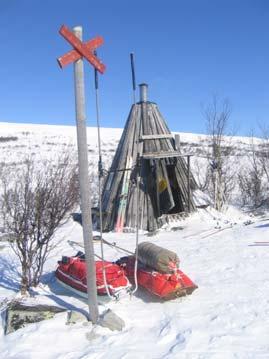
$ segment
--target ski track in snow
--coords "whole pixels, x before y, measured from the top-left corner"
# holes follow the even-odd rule
[[[269,247],[249,247],[256,241],[268,241],[269,230],[268,219],[256,218],[254,223],[247,226],[243,224],[249,218],[234,208],[229,208],[228,212],[222,215],[210,210],[200,210],[186,220],[173,225],[181,225],[183,229],[175,232],[169,229],[161,230],[155,237],[140,236],[140,241],[147,240],[174,251],[180,256],[180,268],[199,286],[192,295],[165,302],[159,300],[140,289],[132,298],[124,297],[118,302],[112,302],[103,297],[99,298],[101,311],[109,307],[126,322],[123,332],[113,332],[101,327],[86,326],[82,323],[66,326],[66,313],[57,314],[53,319],[30,325],[4,337],[3,328],[4,320],[2,311],[0,331],[0,358],[25,359],[38,358],[45,359],[72,359],[101,358],[120,359],[182,358],[192,359],[269,358],[269,283],[268,279],[269,257]],[[1,160],[9,153],[10,164],[18,162],[29,149],[39,155],[36,145],[42,146],[42,151],[48,155],[60,146],[65,147],[71,140],[75,142],[75,132],[73,127],[49,126],[0,124],[1,136],[18,136],[18,141],[7,143],[1,155]],[[80,225],[71,220],[57,232],[55,240],[59,241],[59,245],[53,252],[47,262],[41,284],[36,290],[36,294],[32,302],[55,304],[71,309],[86,311],[87,307],[85,300],[71,295],[55,281],[53,274],[61,255],[72,255],[76,253],[67,241],[82,242],[82,230]],[[8,244],[4,242],[0,250],[0,310],[4,308],[6,299],[16,297],[19,286],[19,267],[18,262]],[[135,244],[135,234],[131,233],[121,234],[109,233],[104,235],[105,239],[133,252]],[[111,160],[116,143],[121,133],[120,129],[103,130],[102,137],[107,149],[105,160],[108,165]],[[124,254],[115,248],[105,246],[105,255],[107,260],[115,260]],[[96,135],[93,129],[88,129],[89,149],[96,148]],[[100,243],[94,243],[96,253],[100,255]],[[185,133],[187,139],[194,141],[197,136]],[[94,151],[92,155],[93,164],[98,161]],[[87,332],[94,338],[89,341],[86,337]],[[18,144],[17,152],[10,153]],[[57,145],[51,145],[55,140]]]

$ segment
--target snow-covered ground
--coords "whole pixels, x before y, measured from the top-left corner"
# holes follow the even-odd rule
[[[65,326],[66,314],[58,314],[54,319],[30,325],[4,337],[2,327],[0,331],[1,358],[106,358],[202,358],[267,358],[269,353],[269,324],[267,318],[269,314],[269,284],[267,271],[269,264],[269,247],[249,246],[256,241],[267,241],[269,232],[269,218],[260,218],[250,225],[243,224],[248,218],[233,210],[231,214],[219,218],[212,210],[200,211],[182,223],[183,229],[178,231],[164,230],[154,237],[147,237],[141,234],[140,240],[148,240],[178,253],[181,261],[181,268],[199,287],[192,295],[166,302],[160,301],[141,290],[131,298],[123,298],[118,302],[107,302],[100,307],[110,308],[125,321],[127,327],[121,332],[112,332],[100,327],[92,328],[79,324]],[[68,240],[82,242],[82,232],[79,224],[71,221],[57,233],[57,239],[61,239],[61,243],[47,263],[41,286],[37,290],[37,295],[32,301],[49,303],[75,309],[88,309],[85,300],[74,297],[56,283],[53,274],[58,259],[62,254],[73,255],[78,248],[73,248],[68,244]],[[0,301],[17,294],[19,280],[17,263],[8,245],[0,253]],[[134,250],[135,234],[121,234],[112,233],[104,235],[106,239],[130,250]],[[114,260],[125,254],[106,246],[105,255],[108,260]],[[100,253],[100,243],[95,243],[96,253]],[[87,340],[87,333],[92,333],[93,340]],[[215,230],[216,226],[224,230]]]
[[[173,224],[152,237],[141,234],[140,241],[147,240],[176,252],[180,258],[180,268],[199,286],[192,295],[165,302],[158,300],[140,289],[132,298],[126,297],[117,302],[100,299],[100,311],[110,308],[125,321],[126,326],[122,332],[112,332],[107,329],[97,326],[93,328],[82,323],[66,326],[66,313],[57,314],[53,319],[30,325],[6,336],[3,331],[3,316],[0,328],[0,358],[25,359],[31,358],[66,359],[89,358],[186,358],[190,359],[213,358],[221,359],[240,358],[269,358],[269,282],[268,278],[269,256],[269,248],[265,246],[251,246],[256,241],[269,241],[269,215],[250,217],[242,213],[237,209],[230,207],[227,213],[221,215],[210,209],[200,210],[185,220],[173,225],[181,225],[182,230],[172,231]],[[13,166],[18,165],[28,151],[34,156],[45,153],[50,154],[61,148],[74,147],[76,134],[74,127],[6,124],[0,123],[0,160]],[[31,301],[59,305],[71,309],[88,310],[85,300],[72,295],[55,282],[53,274],[60,256],[74,254],[78,248],[71,248],[68,240],[82,242],[82,230],[80,225],[71,220],[57,232],[55,240],[60,242],[46,264],[42,282]],[[19,287],[19,265],[7,242],[0,243],[0,307],[4,308],[6,299],[16,297]],[[103,129],[102,133],[105,162],[109,164],[121,132],[121,129]],[[133,251],[135,246],[135,235],[131,233],[126,234],[107,233],[105,239]],[[96,129],[88,128],[89,153],[94,167],[96,162]],[[202,140],[207,140],[203,136],[188,134],[181,134],[181,141],[200,145]],[[107,260],[114,260],[125,254],[106,245],[105,256]],[[237,138],[240,147],[247,150],[248,139]],[[94,243],[96,253],[100,254],[100,243]],[[1,139],[9,137],[14,137],[9,142]]]

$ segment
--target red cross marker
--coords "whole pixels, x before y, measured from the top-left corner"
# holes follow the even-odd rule
[[[92,53],[98,47],[104,43],[103,38],[100,36],[83,43],[64,25],[60,28],[59,32],[74,48],[74,50],[70,51],[64,55],[58,58],[57,60],[61,68],[83,57],[85,57],[99,72],[103,74],[106,68],[104,64]]]

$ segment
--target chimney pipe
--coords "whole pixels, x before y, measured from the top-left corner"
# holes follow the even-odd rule
[[[147,96],[148,98],[147,94],[148,96],[148,85],[145,83],[141,83],[143,84],[139,84],[140,90],[140,102],[146,102],[148,101]]]

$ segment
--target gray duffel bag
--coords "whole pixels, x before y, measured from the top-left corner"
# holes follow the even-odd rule
[[[161,273],[173,273],[179,266],[179,259],[176,253],[161,247],[149,242],[141,242],[138,246],[138,260],[145,265]]]

